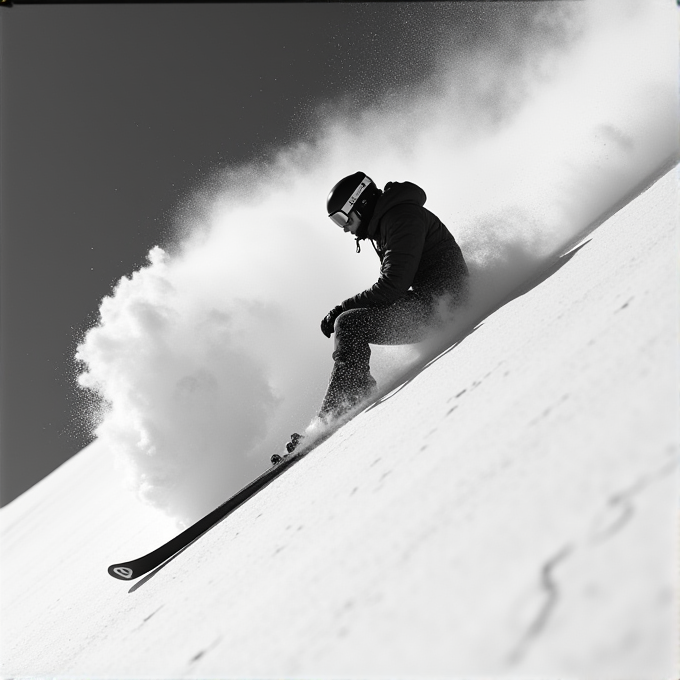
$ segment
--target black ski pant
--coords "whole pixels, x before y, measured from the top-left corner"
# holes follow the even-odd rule
[[[437,309],[441,301],[453,307],[466,303],[468,293],[468,271],[461,254],[459,258],[448,258],[432,269],[434,273],[427,285],[420,286],[410,290],[395,302],[387,306],[355,308],[341,313],[335,321],[334,330],[335,335],[333,356],[334,366],[319,415],[337,414],[344,408],[350,407],[367,396],[376,384],[370,373],[370,344],[381,345],[413,344],[425,339],[437,324]]]
[[[438,291],[434,293],[409,291],[401,298],[389,306],[381,307],[367,307],[348,310],[339,315],[335,323],[335,338],[333,359],[356,367],[359,372],[367,372],[371,353],[369,345],[392,345],[413,344],[424,340],[436,325],[438,320],[436,312],[439,301],[453,306],[461,303],[465,293],[465,281],[459,281],[456,289],[451,291]]]
[[[357,308],[346,311],[339,315],[335,323],[335,341],[333,359],[353,368],[361,374],[368,373],[370,354],[369,344],[382,345],[413,344],[425,339],[437,322],[437,304],[444,303],[452,309],[466,302],[469,294],[469,271],[458,246],[453,250],[443,254],[427,264],[428,278],[414,286],[395,302],[386,306]]]

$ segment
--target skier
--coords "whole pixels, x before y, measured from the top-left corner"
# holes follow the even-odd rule
[[[424,207],[426,193],[412,182],[389,182],[382,192],[364,172],[358,172],[344,178],[333,187],[327,199],[327,215],[338,226],[355,237],[359,253],[361,240],[370,240],[380,259],[381,265],[379,280],[368,289],[346,300],[332,309],[321,322],[321,331],[328,337],[335,333],[333,357],[334,364],[328,387],[318,416],[324,420],[336,418],[368,397],[377,385],[369,369],[370,344],[385,345],[410,344],[423,340],[435,321],[437,301],[446,295],[452,305],[463,304],[467,295],[468,270],[460,249],[451,233],[435,215]]]
[[[381,262],[379,279],[373,286],[335,306],[321,321],[321,331],[329,338],[335,333],[332,374],[318,416],[326,422],[339,417],[370,396],[377,386],[370,372],[370,344],[385,345],[410,344],[422,341],[436,324],[438,302],[444,299],[451,308],[462,304],[467,300],[469,272],[459,246],[444,224],[424,206],[427,194],[412,182],[388,182],[382,192],[364,172],[357,172],[340,180],[331,190],[327,199],[327,215],[338,226],[355,237],[359,253],[361,240],[370,240]],[[304,437],[295,433],[286,447],[290,454]]]

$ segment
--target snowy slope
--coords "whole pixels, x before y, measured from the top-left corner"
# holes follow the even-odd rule
[[[160,570],[132,585],[108,577],[106,565],[140,555],[168,538],[169,527],[122,496],[105,452],[95,443],[2,511],[2,677],[178,678],[183,677],[442,677],[495,675],[646,680],[677,677],[676,514],[678,340],[677,227],[678,173],[674,169],[606,222],[542,276],[394,392],[350,422],[295,467]]]

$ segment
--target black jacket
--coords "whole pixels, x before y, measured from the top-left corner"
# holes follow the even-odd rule
[[[423,206],[426,200],[426,194],[421,188],[410,182],[391,182],[386,185],[383,193],[378,200],[367,230],[367,237],[373,241],[381,262],[380,277],[374,285],[342,303],[342,311],[362,307],[373,307],[390,305],[406,294],[410,287],[417,293],[437,295],[455,286],[469,274],[461,252],[454,238],[442,222],[432,213]]]

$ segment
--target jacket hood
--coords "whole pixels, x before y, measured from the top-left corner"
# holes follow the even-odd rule
[[[378,200],[374,212],[367,229],[367,236],[370,238],[375,238],[380,220],[387,211],[399,204],[413,204],[422,207],[426,201],[426,194],[424,190],[415,184],[407,181],[408,182],[390,182],[386,184],[382,195]]]

